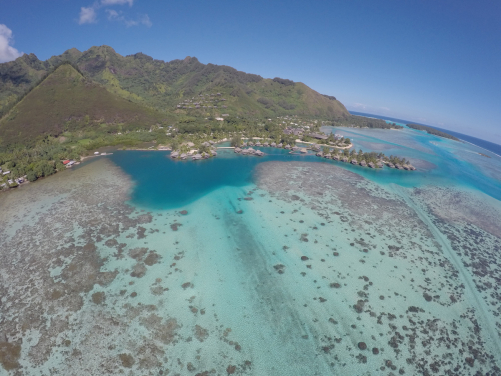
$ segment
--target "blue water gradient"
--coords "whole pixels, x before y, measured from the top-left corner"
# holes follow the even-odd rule
[[[375,151],[407,158],[419,170],[412,172],[386,168],[382,169],[371,169],[340,162],[318,158],[311,153],[303,155],[297,153],[291,154],[285,150],[262,147],[258,148],[267,154],[263,157],[235,155],[232,149],[219,149],[217,158],[199,161],[177,161],[169,159],[169,152],[161,151],[117,151],[109,158],[131,176],[136,185],[130,197],[134,204],[151,209],[166,209],[180,207],[194,201],[223,186],[243,186],[252,182],[253,169],[257,164],[268,161],[303,161],[335,164],[363,176],[368,179],[383,185],[394,183],[404,187],[418,187],[423,185],[458,186],[477,189],[501,201],[501,159],[493,154],[488,158],[480,155],[484,150],[474,145],[450,140],[409,129],[391,130],[323,127],[323,131],[340,133],[351,138],[357,151],[361,149],[365,152]]]
[[[354,115],[369,117],[377,118],[397,123],[401,125],[404,125],[412,123],[427,126],[444,132],[452,135],[456,137],[461,140],[471,143],[496,154],[501,156],[501,145],[471,136],[467,135],[457,132],[417,122],[382,116],[352,111],[350,113]]]

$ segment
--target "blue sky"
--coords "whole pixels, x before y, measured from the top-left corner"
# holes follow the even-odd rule
[[[303,82],[319,92],[336,96],[348,109],[406,119],[454,130],[501,144],[501,1],[480,0],[474,1],[368,0],[332,1],[223,1],[83,0],[0,0],[0,62],[12,59],[20,53],[34,53],[42,60],[74,47],[82,51],[94,45],[109,45],[122,55],[140,52],[165,61],[195,55],[201,62],[229,65],[246,72],[259,74],[264,77],[281,77]]]

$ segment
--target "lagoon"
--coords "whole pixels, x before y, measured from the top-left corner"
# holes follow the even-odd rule
[[[501,158],[480,156],[483,149],[406,129],[399,131],[335,128],[354,142],[356,150],[380,151],[409,158],[418,171],[376,170],[270,148],[258,148],[267,154],[263,157],[235,155],[232,150],[218,150],[218,158],[194,162],[170,160],[168,151],[118,151],[0,197],[0,238],[4,263],[0,265],[3,288],[0,331],[0,363],[13,374],[21,369],[27,375],[48,374],[52,368],[63,374],[296,375],[421,373],[486,374],[500,373],[501,335],[500,304],[501,250]]]

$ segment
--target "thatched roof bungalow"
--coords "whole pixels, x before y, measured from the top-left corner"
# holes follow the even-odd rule
[[[241,153],[242,151],[242,149],[238,147],[235,147],[234,152],[235,153]]]
[[[278,145],[274,142],[272,142],[271,145],[271,147],[275,147]]]
[[[192,156],[192,160],[200,160],[202,159],[202,155],[197,153],[198,154],[196,154]]]
[[[281,144],[280,142],[277,146],[278,148],[282,148],[283,146],[282,142]]]
[[[369,162],[368,167],[373,168],[375,168],[376,167],[374,163],[373,162]]]
[[[291,147],[288,143],[285,147],[285,149],[291,149]]]
[[[358,161],[356,159],[352,159],[351,162],[351,164],[356,165],[358,164]]]
[[[178,158],[179,154],[177,151],[175,151],[171,153],[170,156],[170,157],[174,159]]]
[[[256,150],[254,154],[254,155],[259,156],[263,156],[264,154],[262,151],[258,150]]]
[[[186,160],[187,156],[186,153],[182,153],[180,157],[182,160]]]
[[[364,160],[363,159],[360,163],[361,166],[366,167],[367,165],[366,161]]]

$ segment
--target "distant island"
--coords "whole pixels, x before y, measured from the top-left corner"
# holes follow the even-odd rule
[[[355,115],[351,115],[351,116],[344,118],[337,119],[331,123],[334,126],[344,127],[361,128],[386,129],[403,129],[403,127],[394,123],[389,123],[384,120],[380,119],[361,116]]]
[[[447,133],[443,132],[431,127],[417,124],[414,124],[410,123],[412,124],[407,124],[407,127],[417,130],[420,130],[425,131],[429,134],[430,134],[450,139],[457,141],[461,141],[459,139]]]

